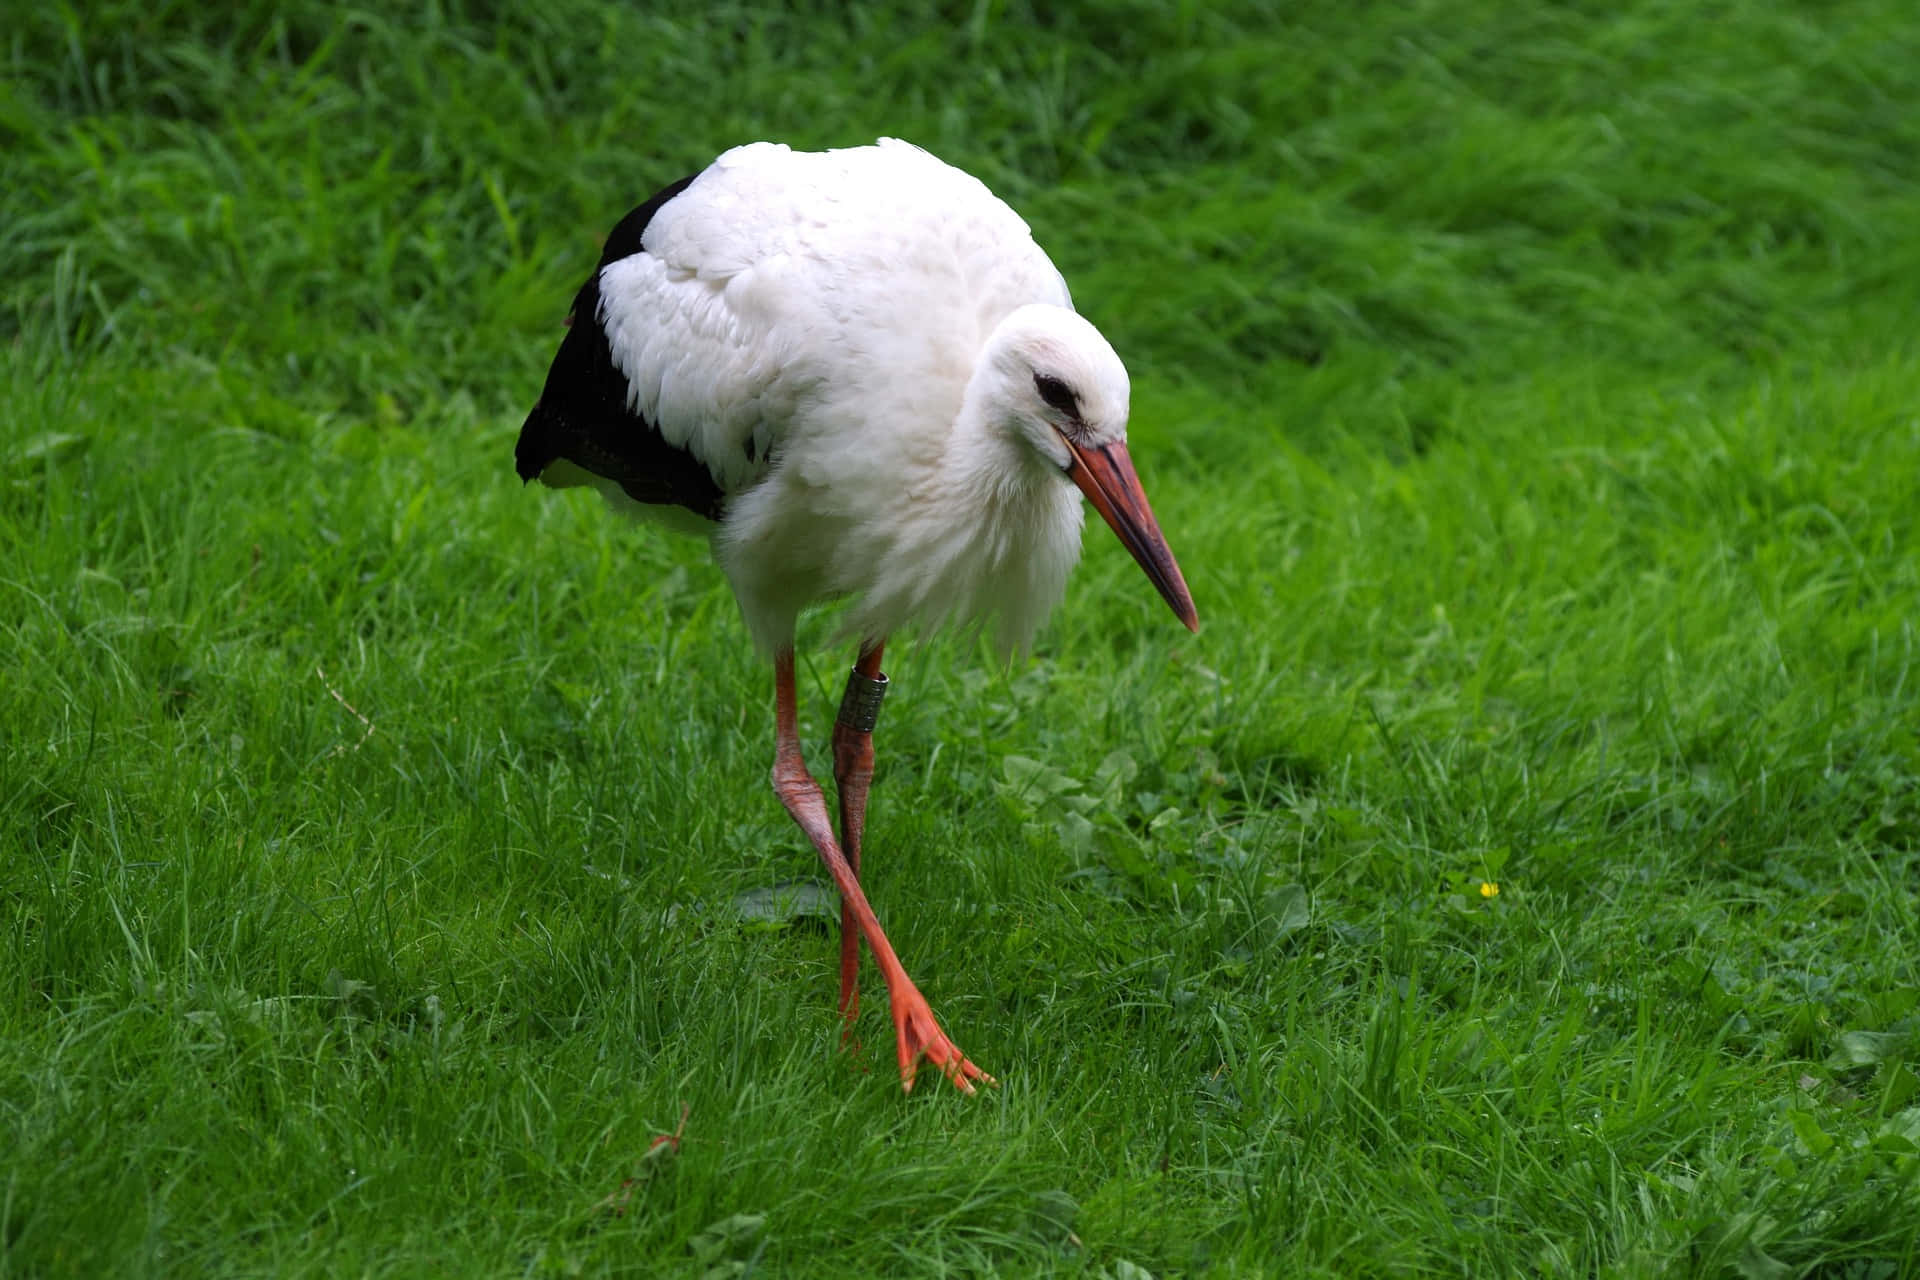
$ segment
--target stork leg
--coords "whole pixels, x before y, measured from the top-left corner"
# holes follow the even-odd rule
[[[852,866],[834,837],[821,790],[806,768],[799,743],[793,653],[785,649],[776,658],[776,704],[777,752],[772,774],[773,788],[792,817],[814,845],[841,893],[844,906],[874,955],[888,987],[891,1012],[895,1024],[902,1086],[910,1092],[922,1057],[938,1068],[963,1092],[973,1093],[972,1080],[991,1078],[970,1062],[941,1030],[929,1006],[905,972],[862,891]],[[876,647],[873,665],[879,665]]]
[[[832,742],[842,850],[856,879],[860,870],[865,809],[873,770],[872,730],[888,683],[879,668],[885,641],[877,641],[863,647],[850,675],[832,735]],[[851,905],[843,900],[841,924],[841,987],[839,1008],[844,1020],[843,1043],[851,1041],[858,1010],[858,971],[861,941]]]

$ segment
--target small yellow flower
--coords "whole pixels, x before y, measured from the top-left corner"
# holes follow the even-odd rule
[[[1498,896],[1500,889],[1497,883],[1490,881],[1482,881],[1480,888],[1481,897],[1490,899]]]

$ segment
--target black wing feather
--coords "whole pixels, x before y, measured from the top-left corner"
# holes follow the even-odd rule
[[[541,396],[524,423],[515,450],[516,469],[523,481],[532,480],[554,461],[564,459],[617,484],[633,499],[645,504],[682,506],[710,520],[720,518],[724,493],[711,471],[693,453],[669,442],[654,424],[628,406],[628,380],[615,364],[600,318],[600,272],[612,263],[642,251],[642,235],[656,212],[693,182],[693,175],[664,188],[624,217],[608,237],[598,266],[574,298],[570,327],[551,366]]]

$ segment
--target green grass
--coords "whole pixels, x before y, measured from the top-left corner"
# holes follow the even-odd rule
[[[1454,4],[963,6],[946,22],[872,4],[853,14],[546,4],[539,19],[430,7],[411,20],[303,5],[14,7],[0,57],[0,1275],[902,1274],[1898,1277],[1920,1273],[1920,301],[1920,25],[1908,0],[1771,6]],[[1121,549],[1099,531],[1034,659],[1009,668],[952,639],[895,647],[866,881],[895,942],[955,1038],[1003,1087],[963,1099],[935,1078],[902,1098],[873,979],[861,1061],[837,1052],[831,933],[741,924],[741,894],[819,872],[767,788],[772,692],[704,550],[514,480],[510,446],[601,233],[637,199],[742,139],[846,144],[905,135],[979,174],[1025,213],[1135,374],[1134,452],[1202,612],[1200,637],[1179,630]],[[808,737],[822,742],[844,662],[808,624]],[[687,1110],[678,1155],[645,1155]]]

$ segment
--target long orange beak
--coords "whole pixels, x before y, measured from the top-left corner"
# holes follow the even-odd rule
[[[1126,448],[1120,442],[1101,448],[1084,448],[1063,436],[1072,458],[1066,474],[1078,486],[1137,561],[1177,617],[1189,630],[1198,632],[1197,612],[1180,570],[1156,522]]]

